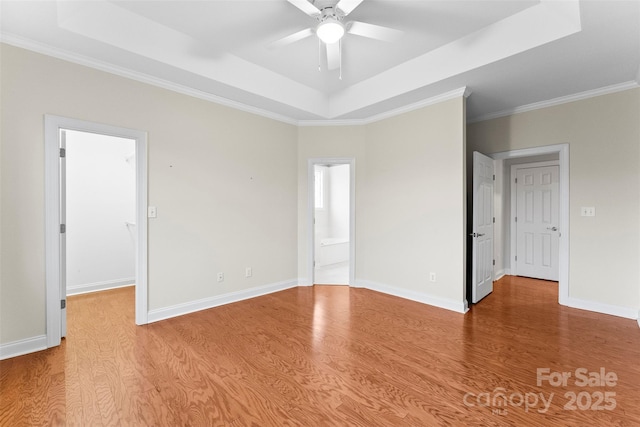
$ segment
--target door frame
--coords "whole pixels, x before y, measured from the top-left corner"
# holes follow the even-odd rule
[[[62,276],[60,241],[60,162],[59,135],[60,129],[65,129],[131,139],[135,141],[136,165],[136,211],[137,235],[136,256],[135,319],[136,324],[140,325],[148,323],[147,247],[147,132],[52,115],[44,115],[45,165],[45,246],[46,332],[47,348],[59,345],[61,341],[61,300],[66,300],[66,295],[61,295]]]
[[[355,197],[355,158],[309,158],[307,164],[308,173],[307,176],[308,187],[307,214],[308,227],[307,240],[308,255],[307,260],[307,268],[309,280],[308,286],[313,286],[315,273],[314,263],[315,257],[315,227],[314,223],[315,213],[315,182],[314,167],[317,165],[339,165],[346,164],[350,165],[349,186],[350,186],[349,203],[349,286],[354,286],[355,282]]]
[[[530,163],[516,164],[510,166],[510,213],[511,211],[510,220],[510,256],[509,260],[510,268],[510,272],[517,273],[515,267],[512,268],[517,252],[517,224],[515,221],[515,213],[517,213],[517,186],[513,185],[518,169],[526,169],[549,166],[559,166],[559,160],[551,160],[553,161],[534,162]],[[560,237],[562,234],[564,230],[560,229]],[[558,196],[560,200],[560,195],[558,192]],[[558,207],[560,209],[559,204]]]
[[[569,210],[570,206],[569,193],[569,143],[536,147],[506,151],[497,153],[489,156],[496,160],[504,160],[516,158],[529,157],[547,154],[558,154],[559,178],[559,226],[561,233],[559,240],[559,271],[558,302],[562,305],[567,305],[569,297],[569,262],[570,250],[569,245],[570,237]],[[509,267],[510,271],[515,271],[511,268],[513,257],[509,258]],[[513,229],[510,232],[511,235],[516,231]]]

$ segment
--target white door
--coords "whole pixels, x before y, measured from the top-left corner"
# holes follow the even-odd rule
[[[61,227],[60,234],[60,290],[61,312],[60,322],[61,324],[61,337],[66,337],[67,326],[66,305],[66,291],[66,228],[66,152],[66,130],[60,130],[60,139],[59,143],[60,151],[60,220]]]
[[[517,199],[516,228],[516,275],[556,281],[559,276],[558,259],[559,237],[559,200],[558,196],[559,180],[559,166],[546,166],[540,167],[518,169],[516,175],[516,195]]]
[[[493,291],[493,239],[494,223],[493,206],[494,184],[494,164],[492,159],[478,152],[474,152],[473,175],[473,229],[471,235],[473,240],[472,247],[472,302],[476,303]]]

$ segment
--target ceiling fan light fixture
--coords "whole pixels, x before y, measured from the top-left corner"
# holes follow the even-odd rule
[[[338,41],[342,38],[345,33],[345,29],[342,23],[335,18],[331,17],[328,17],[318,25],[316,29],[316,33],[320,40],[326,44],[330,44],[334,43]]]

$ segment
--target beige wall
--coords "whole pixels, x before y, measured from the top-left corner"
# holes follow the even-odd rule
[[[468,151],[477,150],[489,154],[503,151],[565,143],[570,145],[570,236],[569,297],[592,302],[638,310],[640,303],[640,88],[468,125]],[[580,206],[595,206],[596,217],[580,217]]]
[[[297,278],[308,280],[307,159],[321,157],[354,157],[356,172],[356,281],[362,285],[381,285],[403,295],[463,304],[465,290],[466,155],[475,149],[487,153],[562,143],[570,143],[570,294],[572,298],[637,309],[640,305],[640,89],[609,95],[465,126],[465,101],[461,97],[368,125],[300,128],[2,44],[1,84],[0,217],[0,344],[45,334],[44,233],[44,165],[43,116],[50,114],[148,131],[149,203],[158,207],[158,218],[149,220],[149,308],[153,310]],[[596,206],[597,217],[579,217],[579,206]],[[218,271],[225,272],[225,282],[219,285],[214,278]],[[253,278],[244,278],[244,268],[253,267]],[[429,282],[429,271],[437,274],[437,282]]]
[[[461,97],[416,111],[375,123],[367,126],[366,189],[363,199],[364,218],[360,225],[364,236],[362,243],[364,264],[361,278],[438,298],[461,302],[464,298],[465,272],[465,237],[466,207],[464,126],[464,99]],[[436,272],[436,282],[429,282],[429,272]]]
[[[148,131],[148,160],[149,204],[157,206],[158,218],[149,220],[149,309],[156,309],[249,288],[295,279],[297,275],[297,169],[296,127],[10,46],[2,45],[1,96],[1,210],[0,344],[45,334],[44,207],[44,114],[50,114]],[[217,284],[215,276],[218,271],[225,272],[225,283]],[[253,269],[253,278],[246,279],[243,272],[250,265]]]
[[[354,157],[356,161],[356,284],[374,284],[393,288],[400,294],[407,292],[412,296],[423,295],[428,298],[438,298],[462,306],[464,297],[465,269],[465,193],[464,99],[462,97],[368,125],[343,127],[304,127],[299,129],[299,190],[298,194],[299,246],[298,270],[300,279],[307,280],[311,277],[307,269],[309,223],[307,219],[307,159],[317,157]],[[429,272],[437,273],[437,282],[429,282]]]

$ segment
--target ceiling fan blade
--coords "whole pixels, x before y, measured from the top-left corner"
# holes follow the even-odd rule
[[[290,3],[308,15],[313,17],[321,14],[321,11],[315,6],[306,0],[286,0]]]
[[[352,12],[354,9],[361,4],[363,0],[340,0],[336,5],[337,8],[341,10],[344,14],[345,16]]]
[[[326,44],[327,62],[327,70],[333,70],[340,68],[340,42],[330,44]]]
[[[273,42],[268,45],[269,48],[275,49],[291,44],[308,37],[314,34],[311,28],[307,28],[307,29],[299,31],[290,35],[280,39]]]
[[[382,26],[371,24],[355,21],[351,21],[348,25],[347,33],[383,41],[392,42],[398,40],[404,34],[403,31],[398,30]]]

